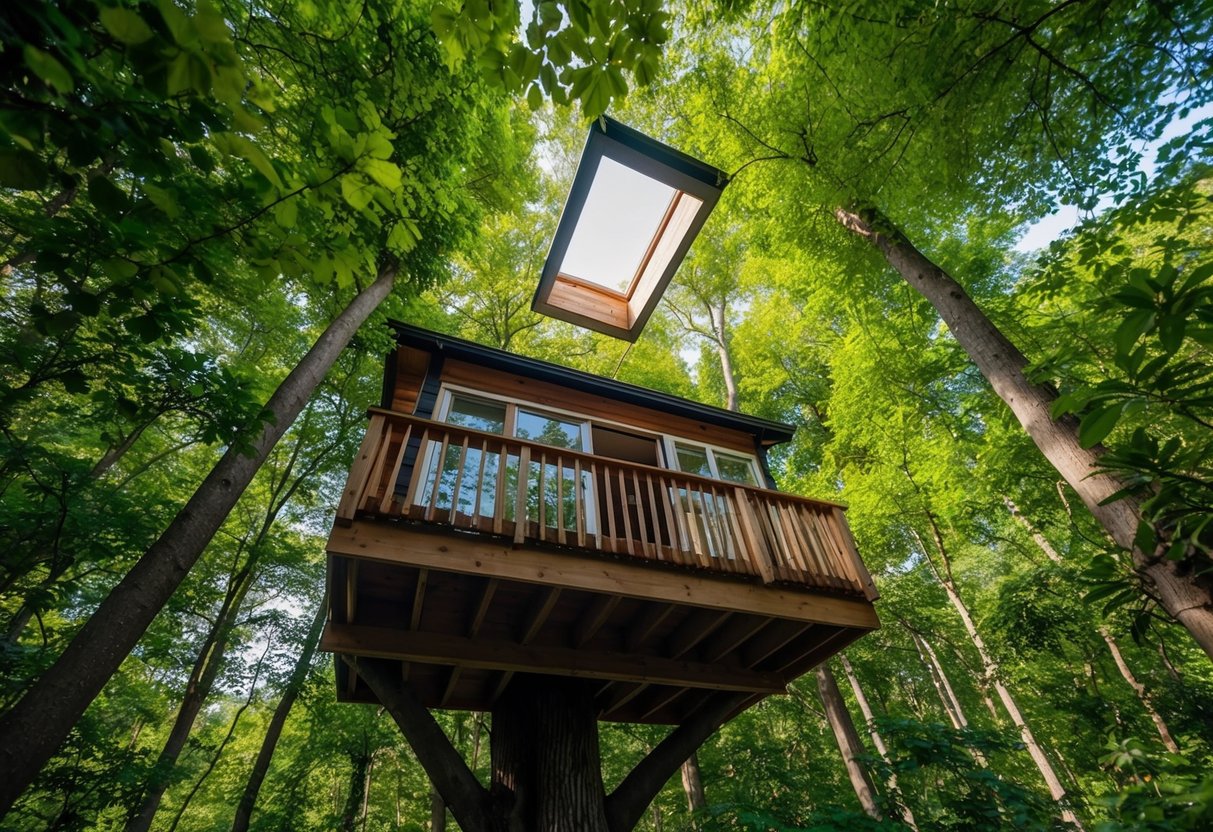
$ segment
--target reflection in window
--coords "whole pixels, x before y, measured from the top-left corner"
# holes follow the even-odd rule
[[[714,451],[715,458],[720,479],[745,484],[756,485],[752,464],[748,458],[725,453],[720,451]]]
[[[506,409],[504,403],[466,398],[455,394],[451,399],[446,420],[450,424],[491,433],[500,434],[504,433]]]
[[[677,466],[679,470],[705,477],[713,477],[707,454],[704,448],[675,443],[675,448],[677,459]]]
[[[582,435],[582,424],[518,408],[517,413],[515,434],[518,438],[525,439],[557,447],[573,450],[583,450]]]

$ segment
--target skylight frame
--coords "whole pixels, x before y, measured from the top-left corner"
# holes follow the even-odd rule
[[[532,307],[537,312],[632,342],[638,337],[664,291],[719,198],[728,178],[723,172],[605,116],[592,124],[582,156],[539,280]],[[595,280],[561,273],[601,161],[604,157],[675,190],[674,195],[625,291],[618,291]],[[663,242],[668,246],[660,254],[664,261],[652,262]],[[671,223],[677,218],[679,226],[671,233]],[[667,236],[682,229],[678,239]],[[699,206],[685,199],[689,195]]]

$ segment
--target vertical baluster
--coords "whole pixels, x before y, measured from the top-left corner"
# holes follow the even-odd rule
[[[392,511],[395,499],[396,485],[402,463],[412,431],[412,425],[406,425],[399,449],[393,465],[390,470],[383,496],[380,505],[380,512],[386,515],[397,513]]]
[[[528,523],[527,516],[527,496],[529,488],[530,456],[530,448],[524,445],[520,447],[518,475],[515,498],[515,522],[514,541],[515,545],[521,545],[525,538]]]
[[[726,520],[729,524],[733,540],[735,557],[738,563],[743,565],[743,571],[752,574],[763,574],[758,565],[758,553],[750,551],[742,525],[741,513],[743,509],[739,501],[744,498],[745,492],[736,488],[732,493],[726,490],[724,494]]]
[[[816,553],[808,542],[799,532],[798,525],[790,507],[786,502],[780,501],[779,506],[781,518],[789,544],[789,553],[795,566],[813,577],[818,585],[829,585],[824,566],[817,557]]]
[[[647,556],[649,552],[648,547],[647,524],[645,515],[644,504],[637,471],[632,468],[632,477],[639,528],[639,536],[642,555]]]
[[[595,519],[594,528],[595,546],[600,552],[603,548],[603,536],[602,532],[603,518],[598,515],[597,508],[599,504],[597,497],[598,480],[597,473],[597,466],[595,462],[591,460],[590,469],[590,491],[589,498],[593,500],[593,504],[595,508]]]
[[[507,496],[505,492],[505,479],[508,462],[507,446],[503,443],[499,449],[494,497],[493,533],[499,535],[503,533],[503,526],[504,512]]]
[[[768,535],[771,542],[772,552],[776,554],[778,561],[777,568],[785,571],[790,578],[793,572],[799,571],[789,553],[790,548],[783,532],[779,519],[779,511],[778,506],[768,493],[764,501],[763,511],[759,513],[763,523],[764,532]]]
[[[352,520],[361,503],[369,470],[383,437],[384,417],[377,414],[372,416],[357,456],[351,468],[343,495],[338,508],[337,517]]]
[[[444,431],[436,466],[434,482],[428,505],[425,514],[425,519],[428,523],[433,521],[437,499],[443,477],[450,437],[448,433]]]
[[[427,426],[422,432],[417,454],[414,460],[413,467],[405,497],[404,510],[405,515],[410,514],[415,503],[419,503],[420,499],[427,451],[430,442],[429,437],[429,430]]]
[[[708,559],[707,565],[715,570],[724,568],[719,564],[719,544],[715,536],[713,525],[713,521],[708,509],[704,486],[700,485],[695,492],[702,519],[702,532],[705,538],[705,548]]]
[[[662,549],[662,542],[660,522],[660,516],[658,512],[653,483],[653,476],[651,472],[646,472],[645,478],[649,499],[649,504],[652,520],[652,525],[656,559],[660,560],[664,560]]]
[[[374,462],[369,472],[361,493],[358,506],[360,510],[372,511],[377,503],[378,489],[386,462],[386,457],[394,432],[394,426],[391,421],[386,421],[383,435],[374,458]]]
[[[538,487],[538,491],[539,499],[538,503],[539,531],[539,539],[546,542],[546,472],[547,467],[546,458],[546,453],[541,453],[540,457]]]
[[[610,545],[610,551],[613,553],[617,552],[617,535],[612,478],[609,466],[604,463],[602,468],[605,491],[605,502],[609,526],[608,528]]]
[[[617,471],[618,477],[618,482],[625,535],[625,546],[626,550],[629,555],[634,555],[635,552],[630,520],[630,515],[624,476],[622,468]]]
[[[459,525],[457,520],[464,472],[469,445],[469,438],[466,434],[461,444],[460,452],[458,457],[452,493],[452,498],[449,516],[449,520],[452,525]]]
[[[738,572],[744,572],[743,565],[736,558],[736,547],[728,521],[725,498],[717,487],[712,486],[712,496],[716,519],[716,525],[719,530],[722,546],[721,557],[731,571]]]
[[[577,539],[577,545],[584,548],[586,543],[585,497],[582,492],[583,483],[582,472],[579,458],[574,458],[574,484],[573,489]]]
[[[562,545],[566,544],[566,538],[563,496],[564,496],[564,460],[562,456],[557,453],[556,460],[556,469],[557,473],[556,486],[556,509],[557,515],[556,519],[558,543]]]
[[[488,453],[487,452],[487,438],[482,438],[477,476],[475,484],[475,494],[471,524],[472,528],[479,530],[480,523],[482,496],[484,489],[484,475]]]
[[[711,559],[706,540],[706,522],[701,525],[696,508],[692,481],[687,481],[685,486],[687,513],[687,522],[693,551],[698,565],[707,568],[711,568]]]
[[[685,555],[690,546],[690,538],[685,527],[685,520],[679,503],[676,485],[672,479],[668,480],[663,476],[659,480],[663,503],[667,517],[674,559],[679,563],[688,564],[688,560]],[[685,541],[688,548],[684,548]]]
[[[758,518],[750,502],[749,492],[740,486],[734,489],[736,514],[747,546],[748,558],[755,570],[767,584],[773,583],[777,578],[774,561],[764,538]]]

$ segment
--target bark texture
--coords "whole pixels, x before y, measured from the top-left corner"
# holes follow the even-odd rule
[[[1133,544],[1141,517],[1139,503],[1130,497],[1102,504],[1125,486],[1122,480],[1099,470],[1100,448],[1081,448],[1077,433],[1077,420],[1071,417],[1053,420],[1050,409],[1057,395],[1048,387],[1030,382],[1026,374],[1027,359],[979,308],[954,278],[924,255],[884,217],[873,211],[860,213],[838,207],[834,217],[847,230],[873,245],[900,276],[932,304],[946,325],[1049,462],[1076,493],[1117,545],[1132,553],[1136,571],[1151,585],[1162,607],[1186,628],[1209,657],[1213,659],[1213,601],[1209,586],[1201,584],[1199,577],[1182,571],[1181,565],[1164,557],[1165,541],[1156,552],[1144,552]]]
[[[878,821],[883,818],[876,799],[874,786],[870,776],[858,758],[865,753],[851,717],[833,674],[827,664],[821,664],[815,672],[818,691],[826,712],[827,719],[833,732],[849,778],[858,799],[865,813]]]
[[[382,269],[374,282],[351,301],[271,396],[265,408],[271,417],[244,448],[231,446],[168,527],[111,592],[55,662],[0,721],[0,816],[4,815],[42,769],[184,579],[282,435],[289,428],[357,329],[391,291],[397,273],[395,264]]]
[[[873,744],[882,760],[887,764],[891,763],[887,746],[875,723],[874,713],[851,664],[845,654],[840,653],[838,657],[866,723]],[[915,818],[909,806],[902,803],[900,808],[903,821],[912,829],[917,830]],[[887,783],[890,794],[898,794],[897,778],[895,773],[890,773]]]
[[[1070,807],[1066,790],[1043,748],[1034,735],[1016,701],[1002,679],[999,669],[976,626],[968,609],[955,584],[952,574],[949,556],[940,531],[933,515],[928,510],[927,515],[931,528],[935,550],[944,567],[942,573],[934,567],[934,562],[927,556],[933,572],[962,621],[964,627],[979,655],[987,682],[992,686],[1017,729],[1031,758],[1036,765],[1052,797],[1059,807],[1061,819],[1080,830],[1084,827]]]
[[[328,606],[327,597],[320,604],[307,634],[304,645],[273,714],[237,807],[231,832],[247,832],[260,789],[268,772],[272,758],[287,718],[307,678],[315,651],[326,619]]]
[[[692,815],[705,809],[707,805],[697,754],[692,754],[680,767],[682,786],[688,802],[688,808]]]

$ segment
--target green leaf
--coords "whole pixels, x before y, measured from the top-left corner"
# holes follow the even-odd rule
[[[385,188],[392,191],[398,190],[402,183],[402,176],[400,168],[396,165],[390,162],[378,159],[367,159],[361,166],[364,172],[370,176],[376,183]]]
[[[275,219],[281,227],[288,229],[293,228],[297,221],[297,209],[298,201],[294,198],[290,198],[276,205],[274,211]]]
[[[1114,342],[1119,353],[1127,355],[1131,352],[1138,339],[1153,326],[1155,319],[1155,314],[1154,310],[1136,309],[1127,314],[1114,335]]]
[[[1083,416],[1079,425],[1078,434],[1080,445],[1084,448],[1090,448],[1102,441],[1115,427],[1121,415],[1123,407],[1119,402],[1111,405],[1096,409]]]
[[[48,171],[40,156],[25,149],[15,148],[0,148],[0,187],[32,191],[41,190],[47,186]]]
[[[342,177],[341,186],[342,195],[348,204],[356,210],[361,210],[369,204],[373,194],[365,179],[358,175],[353,174]]]
[[[100,10],[100,19],[103,26],[110,35],[120,42],[127,45],[137,45],[145,42],[154,36],[154,32],[138,14],[128,9],[120,7],[107,7]]]
[[[144,182],[141,187],[153,204],[171,219],[176,219],[180,217],[181,211],[171,191]]]
[[[30,70],[42,80],[61,94],[70,93],[75,86],[71,74],[57,59],[45,52],[27,44],[23,50],[25,61]]]
[[[1185,317],[1177,314],[1163,316],[1159,321],[1158,328],[1159,341],[1168,354],[1174,354],[1182,344],[1184,337],[1187,322]]]
[[[87,188],[90,201],[101,211],[112,219],[116,219],[130,209],[131,202],[127,193],[112,182],[109,178],[102,176],[95,176],[89,180]]]

